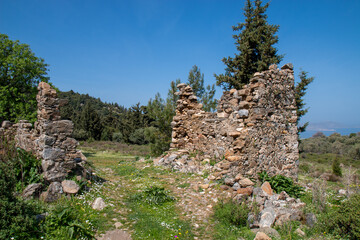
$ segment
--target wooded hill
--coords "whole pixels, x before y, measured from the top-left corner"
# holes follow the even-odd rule
[[[141,136],[135,136],[136,130],[148,127],[153,120],[147,114],[146,106],[140,106],[140,103],[128,108],[121,106],[116,103],[109,103],[103,102],[98,98],[91,97],[87,94],[82,94],[72,91],[65,92],[59,92],[59,98],[66,99],[68,100],[68,104],[60,108],[62,118],[72,120],[74,124],[74,137],[79,140],[86,140],[90,139],[97,140],[114,141],[137,144],[142,144],[146,143],[145,139]]]

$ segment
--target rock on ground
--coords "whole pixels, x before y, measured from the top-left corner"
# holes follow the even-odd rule
[[[105,202],[104,201],[101,197],[97,197],[99,198],[96,198],[92,205],[92,208],[96,210],[101,210],[105,208],[106,206]]]
[[[70,194],[76,194],[79,190],[80,188],[76,182],[71,180],[63,180],[61,184],[64,192]]]
[[[29,185],[23,190],[22,197],[26,199],[29,199],[35,197],[39,197],[40,194],[42,189],[42,184],[38,183],[34,183]]]
[[[264,233],[262,232],[258,232],[255,237],[254,240],[271,240],[271,238]]]
[[[131,240],[131,236],[129,234],[122,230],[117,229],[115,230],[109,231],[107,232],[103,235],[96,239],[99,240]]]

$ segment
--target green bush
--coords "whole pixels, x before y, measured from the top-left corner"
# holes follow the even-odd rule
[[[124,140],[123,134],[120,132],[116,132],[112,134],[112,140],[118,142],[123,142]]]
[[[360,195],[358,194],[352,196],[347,200],[342,203],[338,209],[334,211],[329,214],[330,215],[328,219],[329,222],[328,227],[328,231],[334,234],[339,235],[343,238],[352,239],[350,240],[360,239]]]
[[[299,198],[303,195],[304,191],[304,188],[294,183],[292,179],[281,175],[276,175],[272,177],[271,177],[264,171],[258,174],[259,178],[260,181],[263,182],[268,181],[270,184],[272,188],[276,193],[281,193],[279,192],[284,191],[292,197]]]
[[[339,159],[338,160],[337,156],[333,162],[332,167],[333,174],[340,177],[342,176],[342,170],[340,166]]]
[[[134,195],[129,199],[132,201],[143,201],[151,205],[163,205],[161,204],[168,202],[173,201],[176,199],[170,195],[170,191],[158,186],[151,186],[146,188],[141,192]]]
[[[15,175],[14,168],[10,162],[5,163],[0,161],[0,239],[10,239],[12,236],[16,239],[38,239],[41,235],[40,226],[38,222],[36,222],[35,216],[40,213],[41,213],[41,209],[40,205],[32,202],[26,202],[21,199],[16,198],[14,194],[17,180]]]
[[[81,219],[81,213],[77,209],[70,206],[64,205],[57,205],[51,212],[49,216],[46,217],[45,224],[44,228],[46,232],[47,238],[52,239],[94,239],[94,234],[88,223]]]
[[[22,191],[28,185],[34,183],[38,183],[42,182],[42,178],[40,174],[41,170],[41,161],[35,157],[35,156],[30,153],[25,151],[25,150],[17,148],[17,153],[14,159],[13,158],[14,164],[14,173],[17,181],[16,188],[17,191]]]
[[[171,139],[166,133],[162,132],[157,128],[153,127],[147,127],[149,128],[145,128],[145,133],[146,141],[150,143],[151,153],[152,156],[159,156],[163,153],[168,150],[170,145]]]
[[[130,142],[134,144],[141,145],[146,144],[147,142],[145,138],[145,132],[144,128],[139,128],[141,129],[136,129],[129,137]]]
[[[244,202],[240,204],[230,200],[226,202],[222,201],[218,201],[220,202],[214,207],[214,216],[215,220],[225,225],[233,225],[237,227],[243,227],[247,226],[247,221],[248,215],[250,211],[248,207]]]

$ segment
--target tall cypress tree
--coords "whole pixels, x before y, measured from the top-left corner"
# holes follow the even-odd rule
[[[299,75],[300,81],[296,84],[295,89],[295,97],[297,108],[297,112],[298,120],[297,118],[298,133],[303,132],[305,131],[307,126],[308,126],[308,122],[307,122],[301,126],[300,125],[300,121],[301,117],[305,115],[308,111],[308,108],[305,108],[304,96],[305,96],[308,86],[314,79],[314,77],[308,77],[308,72],[302,71],[301,71]]]
[[[226,64],[225,74],[215,75],[217,81],[217,85],[222,87],[227,90],[233,88],[239,89],[245,84],[247,84],[254,73],[266,70],[272,64],[277,64],[282,60],[283,56],[277,54],[277,49],[272,46],[278,42],[278,37],[275,35],[279,28],[279,25],[272,25],[268,24],[265,12],[269,5],[269,2],[262,6],[262,0],[256,0],[252,3],[251,0],[247,0],[244,10],[245,22],[233,27],[233,31],[241,31],[238,35],[233,35],[237,49],[240,52],[233,57],[223,58],[222,61]]]

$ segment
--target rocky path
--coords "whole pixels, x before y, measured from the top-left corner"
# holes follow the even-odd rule
[[[132,224],[136,223],[127,217],[131,211],[126,205],[126,199],[130,194],[138,191],[145,185],[152,184],[156,185],[160,184],[170,191],[172,195],[176,198],[176,206],[180,218],[190,223],[194,235],[194,239],[211,239],[211,236],[213,224],[211,220],[214,205],[223,198],[230,197],[232,193],[221,190],[218,184],[208,182],[201,176],[187,174],[171,171],[161,167],[154,167],[152,162],[141,159],[137,161],[133,158],[126,159],[120,162],[115,159],[112,161],[95,158],[92,161],[96,168],[96,174],[107,181],[101,185],[100,191],[106,203],[112,206],[112,211],[108,214],[109,224],[109,229],[118,229],[118,234],[112,232],[108,232],[97,239],[128,239],[135,231]]]

